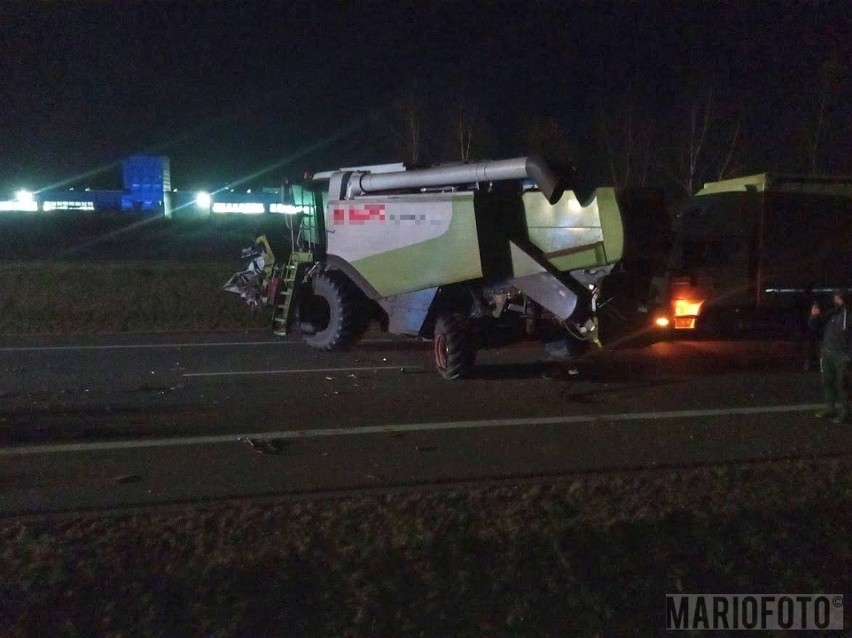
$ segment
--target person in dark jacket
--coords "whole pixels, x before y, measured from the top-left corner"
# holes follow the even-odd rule
[[[820,351],[820,367],[826,407],[815,416],[821,418],[833,418],[834,423],[843,423],[849,421],[849,412],[847,382],[847,375],[850,358],[850,324],[852,320],[845,302],[843,291],[838,290],[833,293],[833,307],[823,315],[817,303],[812,307],[810,325],[821,331],[822,337]]]

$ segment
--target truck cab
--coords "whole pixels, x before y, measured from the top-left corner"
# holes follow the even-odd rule
[[[674,240],[666,269],[652,282],[651,325],[661,334],[705,332],[715,334],[729,335],[749,330],[772,330],[797,331],[806,319],[807,309],[813,297],[836,288],[848,288],[852,283],[852,262],[847,253],[852,237],[852,177],[826,177],[764,174],[708,184],[684,206],[674,221]]]

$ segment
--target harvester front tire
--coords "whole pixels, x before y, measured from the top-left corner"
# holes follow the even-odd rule
[[[367,324],[364,318],[365,303],[363,293],[340,271],[326,271],[315,276],[312,281],[311,290],[300,303],[299,314],[299,322],[301,326],[310,326],[310,330],[302,328],[302,340],[312,348],[327,351],[338,351],[347,349],[362,335]]]
[[[471,327],[468,321],[460,314],[440,315],[436,321],[433,340],[434,363],[437,371],[444,379],[456,379],[466,376],[470,372],[475,360],[475,347],[473,341]]]

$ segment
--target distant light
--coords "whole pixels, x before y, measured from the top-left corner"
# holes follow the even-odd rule
[[[303,206],[297,206],[289,204],[273,203],[270,206],[270,213],[277,213],[288,214],[292,215],[304,212],[308,212],[307,207]]]
[[[0,212],[38,212],[38,204],[34,199],[33,194],[27,191],[20,191],[16,193],[16,199],[10,200],[0,201]]]
[[[16,200],[20,203],[25,204],[34,202],[34,194],[30,191],[21,189],[23,190],[16,191],[15,196]]]
[[[195,203],[200,208],[209,209],[211,205],[212,201],[210,194],[204,191],[201,191],[196,194]]]
[[[265,207],[263,203],[235,203],[215,202],[212,207],[212,213],[230,213],[253,214],[261,214],[265,212]]]
[[[251,189],[247,189],[247,194],[250,194],[251,193]]]
[[[43,201],[42,211],[49,212],[55,210],[70,210],[91,211],[95,211],[94,202],[90,201],[78,201]]]
[[[670,320],[666,317],[658,317],[655,321],[655,325],[661,328],[665,328],[669,326],[670,322]]]

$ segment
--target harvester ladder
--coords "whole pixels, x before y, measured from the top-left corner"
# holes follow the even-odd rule
[[[273,320],[273,330],[276,335],[287,335],[291,321],[292,307],[294,295],[303,276],[306,267],[312,265],[314,261],[314,255],[310,252],[292,251],[288,260],[281,273],[281,284],[274,303]]]

